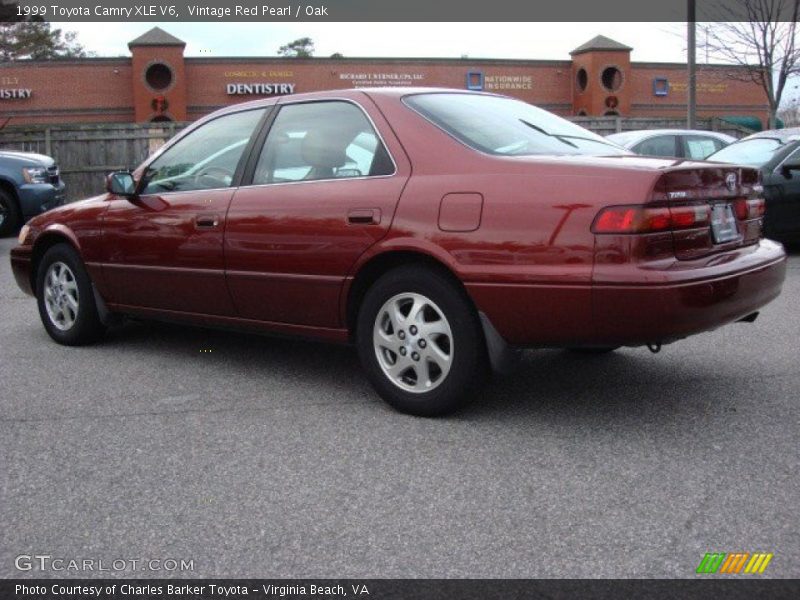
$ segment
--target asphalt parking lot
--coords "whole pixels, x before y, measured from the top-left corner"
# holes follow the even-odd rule
[[[737,324],[666,347],[656,356],[643,349],[624,349],[608,356],[586,357],[559,351],[530,351],[516,374],[493,381],[475,406],[453,418],[430,420],[398,415],[377,398],[361,374],[355,351],[348,348],[149,323],[129,323],[92,348],[65,348],[50,342],[39,321],[35,301],[18,290],[9,271],[8,255],[13,239],[0,239],[0,378],[0,577],[72,575],[64,572],[17,571],[14,557],[36,553],[71,559],[192,559],[194,571],[181,573],[122,572],[125,576],[272,577],[691,577],[705,552],[772,552],[775,556],[763,576],[800,578],[800,253],[793,253],[783,294],[752,324]]]

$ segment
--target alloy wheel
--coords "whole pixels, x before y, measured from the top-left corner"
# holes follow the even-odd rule
[[[430,299],[418,293],[402,293],[394,296],[385,302],[377,314],[373,330],[373,343],[378,362],[384,374],[396,386],[411,393],[424,393],[433,390],[445,381],[453,363],[453,337],[450,325],[442,310]]]
[[[79,305],[79,295],[77,282],[74,273],[64,262],[55,262],[49,266],[44,279],[44,300],[47,313],[52,325],[62,331],[69,330],[74,324],[77,318]]]

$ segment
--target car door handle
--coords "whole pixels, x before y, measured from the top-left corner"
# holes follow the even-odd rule
[[[379,224],[381,219],[381,213],[380,209],[353,209],[348,212],[347,221],[351,224]]]
[[[212,214],[208,214],[204,215],[199,215],[195,218],[195,222],[196,228],[203,229],[211,229],[216,228],[219,224],[220,220],[218,215]]]

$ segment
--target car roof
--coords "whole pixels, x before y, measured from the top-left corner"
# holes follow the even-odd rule
[[[435,87],[393,86],[395,87],[377,87],[347,88],[308,92],[283,96],[276,96],[241,102],[221,108],[195,122],[204,122],[212,118],[216,118],[222,115],[245,110],[261,108],[278,104],[299,102],[323,99],[348,99],[352,100],[361,99],[365,96],[381,96],[397,98],[409,95],[420,94],[443,93],[505,97],[500,95],[487,92]]]
[[[730,142],[734,141],[736,138],[725,133],[706,130],[671,128],[666,128],[662,129],[649,129],[623,132],[611,134],[605,137],[612,141],[623,144],[634,143],[649,137],[660,135],[676,135],[681,134],[710,136],[718,139]]]
[[[787,128],[761,131],[750,135],[739,141],[761,138],[769,138],[778,139],[782,142],[795,141],[800,140],[800,127],[793,127],[791,128]]]
[[[55,160],[51,157],[43,154],[30,152],[21,151],[10,149],[0,149],[0,158],[6,158],[20,160],[26,160],[48,164]]]
[[[444,93],[474,95],[499,96],[488,92],[464,90],[460,89],[435,87],[392,86],[394,87],[359,87],[307,92],[296,94],[259,99],[236,104],[230,106],[235,108],[265,106],[272,105],[276,103],[293,102],[318,99],[342,97],[350,98],[359,97],[365,94],[371,96],[399,97],[416,94]]]

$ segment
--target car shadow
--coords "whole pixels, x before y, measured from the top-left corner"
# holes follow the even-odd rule
[[[800,255],[800,243],[784,243],[784,247],[787,253],[791,255]]]
[[[501,421],[525,419],[572,422],[584,420],[595,425],[626,420],[672,421],[685,412],[710,414],[730,411],[728,404],[709,401],[709,395],[724,374],[698,379],[690,364],[670,360],[670,347],[666,347],[663,354],[653,355],[643,348],[625,348],[605,355],[583,355],[560,350],[536,350],[524,352],[519,365],[508,375],[494,375],[476,394],[475,401],[449,419],[457,421]],[[395,414],[370,387],[360,366],[355,348],[299,339],[292,339],[147,321],[133,321],[110,330],[103,345],[119,352],[123,361],[126,354],[158,353],[164,361],[183,360],[189,352],[211,361],[205,364],[237,377],[244,373],[255,376],[265,373],[302,381],[304,388],[337,391],[373,408]]]
[[[478,418],[483,415],[501,413],[511,420],[532,413],[555,420],[598,419],[609,421],[632,415],[668,418],[692,406],[708,410],[705,384],[711,385],[714,379],[689,381],[680,366],[676,366],[669,355],[671,349],[667,347],[662,355],[653,355],[645,348],[623,348],[611,353],[599,355],[586,355],[557,349],[526,351],[515,371],[505,376],[494,376],[464,418]]]

